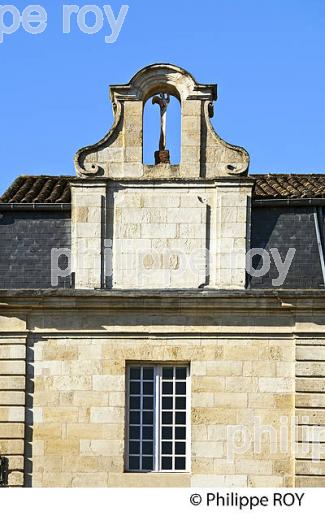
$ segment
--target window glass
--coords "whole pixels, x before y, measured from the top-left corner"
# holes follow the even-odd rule
[[[189,371],[188,366],[154,365],[132,366],[128,366],[128,411],[127,470],[132,471],[186,471],[186,467],[188,434],[187,436],[188,376]]]

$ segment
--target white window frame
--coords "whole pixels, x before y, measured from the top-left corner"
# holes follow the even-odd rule
[[[125,471],[132,473],[189,473],[191,470],[191,389],[190,366],[190,362],[154,362],[140,361],[138,362],[128,362],[126,366],[126,401],[125,456]],[[130,369],[136,367],[154,368],[154,413],[153,458],[154,462],[152,470],[133,469],[129,469],[129,403],[130,393],[129,389],[130,373]],[[186,431],[185,448],[185,470],[173,469],[161,469],[161,455],[160,451],[161,445],[162,419],[162,410],[161,406],[162,398],[162,368],[166,367],[182,367],[186,368],[186,407],[185,411],[186,415],[186,422],[185,427]],[[174,404],[175,401],[175,387],[172,396]],[[175,455],[173,452],[172,458],[174,459]],[[173,414],[176,408],[173,407]],[[176,441],[173,437],[173,443]]]

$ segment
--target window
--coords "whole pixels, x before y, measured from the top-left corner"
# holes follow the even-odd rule
[[[128,403],[127,410],[128,420],[126,470],[139,472],[162,471],[189,471],[189,414],[189,367],[184,365],[145,365],[128,365],[127,381],[128,389],[127,395]]]

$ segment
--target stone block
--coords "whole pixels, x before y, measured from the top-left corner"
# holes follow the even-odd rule
[[[199,441],[208,440],[208,430],[207,432],[208,427],[206,425],[202,425],[200,424],[198,425],[191,425],[191,436],[193,441]]]
[[[23,376],[0,376],[0,390],[24,390],[25,388],[25,377]]]
[[[262,361],[257,360],[253,361],[245,361],[243,364],[243,376],[259,376],[272,377],[276,376],[276,364],[271,361]]]
[[[33,437],[38,440],[46,440],[55,438],[59,438],[60,439],[62,435],[63,426],[61,422],[56,422],[58,423],[48,424],[43,424],[45,423],[39,424],[34,424],[33,429]]]
[[[73,438],[91,440],[115,440],[124,438],[124,425],[119,423],[113,424],[102,424],[98,423],[86,424],[75,424],[67,424],[67,438]]]
[[[222,458],[224,455],[224,442],[200,441],[193,441],[192,444],[192,456],[195,457],[212,459],[213,458]]]
[[[17,455],[9,455],[8,457],[9,461],[9,465],[10,471],[17,470],[23,471],[24,469],[24,457],[22,454],[21,456]]]
[[[121,423],[124,419],[124,409],[116,407],[113,408],[109,407],[92,407],[90,415],[90,422],[93,423],[112,423],[110,424]]]
[[[207,366],[205,361],[192,361],[191,364],[191,375],[194,376],[206,376],[207,374],[206,375]]]
[[[21,391],[1,391],[0,394],[0,406],[3,405],[24,405],[25,403],[25,392]]]
[[[211,441],[225,441],[227,438],[227,426],[225,425],[209,425],[207,426],[208,440]]]
[[[80,449],[79,441],[76,439],[62,439],[50,438],[45,441],[45,452],[47,456],[52,454],[61,456],[62,455],[79,455]]]
[[[24,453],[24,441],[22,440],[4,439],[0,439],[0,452],[2,456],[11,455],[23,455]]]
[[[69,423],[78,422],[79,416],[79,409],[76,407],[43,407],[42,411],[43,413],[43,419],[45,423]]]
[[[80,455],[105,456],[118,456],[123,457],[124,445],[123,441],[117,440],[108,440],[100,439],[102,440],[95,439],[97,440],[80,440]]]
[[[169,239],[176,238],[176,224],[159,223],[159,224],[150,224],[143,223],[141,226],[141,237],[146,239],[149,238],[154,239],[161,238],[165,238]]]
[[[124,375],[94,375],[92,379],[93,379],[93,390],[98,391],[125,391],[125,380]]]
[[[71,487],[76,488],[96,488],[107,487],[108,477],[107,472],[98,472],[94,473],[89,473],[73,474],[71,483]]]
[[[308,378],[297,378],[295,383],[296,389],[296,391],[303,392],[325,392],[325,378],[316,378],[310,377]]]
[[[221,475],[203,475],[199,474],[201,475],[193,475],[191,479],[191,485],[194,487],[206,487],[210,488],[215,487],[224,487],[225,485],[225,476]]]
[[[242,366],[242,362],[238,361],[227,361],[220,360],[216,361],[207,361],[207,376],[234,376],[241,375],[243,370]]]
[[[310,360],[308,361],[314,360],[316,361],[325,360],[325,346],[310,345],[306,346],[297,346],[296,349],[296,359],[300,361],[301,360]]]
[[[272,461],[248,460],[243,459],[235,463],[236,468],[236,472],[241,473],[256,475],[272,475]]]
[[[325,364],[321,362],[300,361],[296,363],[296,375],[299,376],[312,376],[317,377],[321,376],[321,377],[325,376]]]
[[[24,430],[25,432],[24,424],[18,423],[14,423],[12,422],[8,423],[2,422],[4,423],[0,423],[0,438],[6,439],[23,439],[24,437]]]
[[[261,377],[259,380],[259,390],[262,392],[284,393],[287,392],[294,391],[294,380],[290,378],[284,378],[276,377],[278,378],[266,377]]]
[[[192,464],[191,466],[193,475],[199,475],[201,474],[206,475],[213,474],[215,473],[214,468],[214,463],[213,459],[196,457],[192,457]]]
[[[14,471],[10,473],[8,479],[8,485],[11,487],[22,487],[24,484],[24,473],[21,471]]]
[[[238,392],[238,388],[242,392],[256,392],[259,387],[259,379],[256,377],[251,377],[245,376],[247,377],[227,377],[225,383],[225,387],[226,391],[233,392]]]
[[[208,425],[213,424],[232,424],[236,423],[237,417],[236,410],[223,409],[217,408],[192,408],[192,420],[193,424],[204,424]]]
[[[18,344],[19,345],[7,344],[0,344],[0,359],[25,359],[26,351],[26,347],[27,346]]]
[[[192,395],[192,398],[191,403],[193,407],[213,407],[214,405],[214,398],[215,394],[211,393],[209,393],[197,392]]]
[[[239,408],[239,409],[247,407],[247,393],[236,393],[232,392],[230,393],[214,393],[214,405],[223,408]]]
[[[198,392],[199,393],[203,392],[204,393],[210,393],[221,392],[225,389],[226,379],[223,377],[214,377],[196,376],[192,376],[192,392],[194,393]],[[235,388],[238,389],[238,386]]]
[[[316,408],[320,407],[325,409],[325,394],[323,393],[298,393],[295,397],[295,402],[297,407],[302,408],[300,407],[309,408]]]
[[[73,406],[81,407],[80,406],[86,407],[97,406],[108,406],[108,396],[106,392],[96,391],[74,391],[72,397],[72,402]]]
[[[280,476],[273,476],[253,475],[255,476],[250,475],[248,479],[248,487],[283,487],[285,486],[283,478]]]
[[[42,360],[47,361],[65,361],[78,359],[78,347],[70,344],[67,346],[55,343],[45,344],[42,348]]]
[[[181,159],[183,163],[199,163],[200,161],[200,147],[196,145],[192,146],[184,146],[186,145],[182,146],[182,152],[181,150],[182,159]]]
[[[15,406],[0,406],[0,422],[6,422],[4,421],[15,422],[24,422],[25,418],[25,411],[24,407],[20,406],[21,407]]]
[[[92,377],[89,375],[85,376],[81,375],[75,376],[64,375],[66,376],[61,376],[49,378],[46,378],[47,387],[50,389],[62,391],[85,390],[90,390],[92,387]]]

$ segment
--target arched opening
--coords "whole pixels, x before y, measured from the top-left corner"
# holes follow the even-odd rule
[[[181,105],[178,99],[174,96],[162,92],[150,97],[146,102],[144,107],[143,122],[143,163],[151,165],[160,162],[169,162],[172,164],[179,164],[181,152]]]

